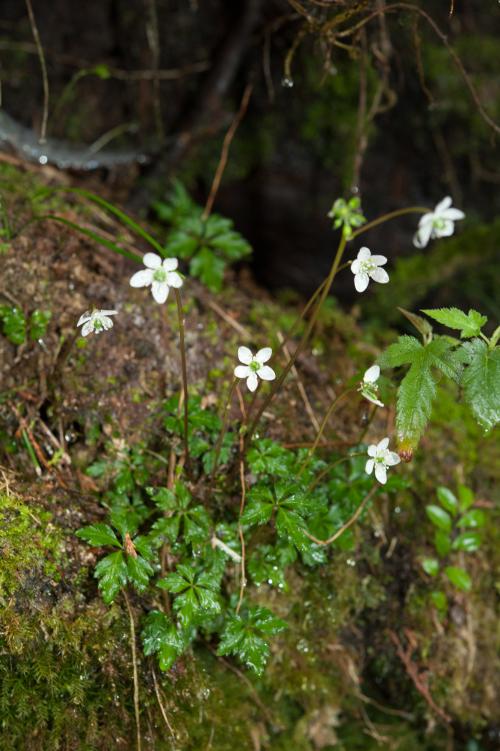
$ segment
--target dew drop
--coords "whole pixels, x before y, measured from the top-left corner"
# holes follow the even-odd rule
[[[48,156],[41,154],[38,160],[41,165],[43,165],[47,164],[48,160]]]
[[[283,77],[281,83],[282,87],[287,88],[293,88],[294,84],[294,82],[292,78],[284,76],[286,77]]]

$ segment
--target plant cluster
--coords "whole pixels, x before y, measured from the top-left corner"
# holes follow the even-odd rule
[[[144,267],[130,278],[132,288],[150,287],[154,303],[163,306],[173,291],[178,320],[181,391],[165,403],[163,453],[149,453],[169,466],[165,483],[144,458],[149,448],[124,449],[111,468],[100,462],[88,470],[95,476],[111,474],[111,482],[102,499],[109,511],[109,522],[87,526],[77,534],[91,546],[108,550],[94,569],[103,597],[108,604],[131,585],[142,597],[147,614],[141,627],[145,654],[157,654],[162,669],[169,669],[196,639],[218,640],[218,654],[235,656],[260,675],[270,654],[269,639],[287,627],[285,622],[261,603],[255,589],[249,590],[248,583],[286,589],[289,568],[324,566],[334,545],[352,545],[352,528],[382,487],[391,492],[405,481],[387,473],[412,453],[429,419],[441,375],[456,381],[480,424],[489,429],[499,420],[499,329],[489,338],[481,331],[488,321],[474,310],[466,314],[456,309],[425,311],[430,318],[461,332],[461,339],[434,334],[431,324],[420,316],[403,311],[422,336],[422,342],[411,336],[400,337],[364,372],[345,383],[330,402],[308,448],[292,451],[267,438],[260,422],[302,352],[306,349],[338,272],[351,267],[357,292],[365,293],[370,281],[389,284],[388,259],[362,246],[355,259],[343,261],[350,243],[374,226],[407,213],[422,214],[418,231],[418,245],[454,232],[454,222],[464,217],[446,197],[433,211],[423,207],[403,208],[366,223],[358,200],[336,201],[330,215],[341,232],[329,273],[289,331],[288,341],[300,330],[300,338],[281,373],[274,370],[272,347],[239,347],[220,403],[215,410],[189,389],[181,290],[190,282],[184,268],[214,289],[220,289],[225,263],[244,257],[249,248],[226,219],[205,213],[177,183],[169,203],[156,205],[156,212],[171,225],[166,248],[122,211],[86,191],[72,190],[110,212],[151,246],[142,259]],[[389,435],[366,447],[361,440],[344,454],[326,452],[320,443],[337,405],[347,398],[366,399],[374,411],[385,407],[379,396],[380,368],[395,368],[410,366],[398,389],[396,425],[399,452],[391,451]],[[83,335],[110,330],[116,310],[95,310],[82,315]],[[104,237],[57,217],[52,217],[78,229],[110,249],[139,261],[139,257]],[[473,545],[474,536],[453,535],[449,508],[439,511],[440,523],[449,518],[450,546]],[[457,587],[464,578],[451,563],[444,573]],[[231,421],[232,403],[237,393],[242,417]],[[246,409],[240,387],[242,381],[254,395]],[[455,524],[467,524],[460,515]]]
[[[437,487],[437,503],[426,505],[426,513],[434,528],[433,546],[437,557],[428,555],[421,560],[422,569],[432,578],[445,578],[456,590],[467,592],[473,587],[471,577],[461,565],[456,565],[455,559],[459,553],[473,553],[480,549],[482,542],[481,530],[485,526],[487,519],[485,511],[479,508],[474,508],[475,498],[471,489],[459,484],[457,496],[447,487]],[[442,614],[447,608],[447,598],[445,592],[436,588],[430,594],[431,601]]]
[[[51,312],[47,311],[35,310],[28,316],[17,306],[0,305],[0,321],[2,325],[2,332],[11,343],[15,345],[22,345],[29,339],[33,341],[37,341],[45,336],[46,330],[51,318]]]

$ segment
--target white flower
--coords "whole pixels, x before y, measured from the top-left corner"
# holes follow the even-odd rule
[[[462,211],[451,207],[452,201],[451,197],[447,196],[441,202],[437,204],[433,212],[426,213],[420,218],[418,229],[413,239],[413,244],[418,248],[422,248],[426,247],[430,239],[451,236],[454,231],[454,222],[462,219],[466,216]]]
[[[269,360],[272,354],[272,349],[268,347],[259,350],[254,356],[249,348],[241,345],[238,350],[238,360],[244,364],[235,366],[234,375],[239,378],[246,378],[247,387],[253,393],[257,388],[259,378],[268,381],[274,380],[276,377],[274,370],[270,367],[264,364]]]
[[[386,271],[380,267],[387,263],[387,257],[380,255],[372,255],[370,250],[366,247],[362,247],[359,251],[357,257],[351,264],[351,271],[355,274],[354,281],[355,287],[358,292],[362,292],[366,290],[368,286],[370,278],[376,282],[385,284],[389,281],[389,277]]]
[[[104,330],[108,330],[113,326],[113,322],[110,316],[116,315],[118,311],[112,310],[94,310],[91,312],[87,311],[82,315],[78,321],[77,326],[83,326],[80,334],[84,337],[91,333],[98,334]]]
[[[146,268],[135,273],[130,280],[131,287],[145,287],[151,285],[153,297],[157,303],[161,304],[166,302],[169,292],[170,287],[179,288],[184,284],[182,278],[176,270],[178,265],[177,258],[168,258],[162,259],[159,255],[149,252],[143,256],[143,262]]]
[[[400,457],[394,452],[388,450],[389,438],[387,437],[380,441],[377,445],[370,445],[367,452],[369,457],[365,467],[366,473],[370,475],[375,468],[375,478],[382,484],[385,484],[387,480],[387,471],[388,467],[396,465],[400,462]]]
[[[372,365],[364,374],[363,379],[358,389],[367,400],[380,407],[384,407],[384,405],[381,401],[377,399],[378,387],[376,383],[380,375],[380,367],[377,365]]]

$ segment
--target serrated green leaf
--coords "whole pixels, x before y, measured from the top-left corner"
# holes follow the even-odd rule
[[[468,531],[459,535],[453,542],[452,546],[454,550],[458,550],[466,552],[473,552],[479,549],[482,541],[479,532]]]
[[[44,337],[52,315],[51,311],[44,311],[36,310],[31,314],[30,321],[30,338],[35,341],[36,341]]]
[[[202,247],[191,260],[190,265],[190,274],[195,277],[199,278],[211,291],[216,292],[220,291],[222,284],[226,264],[224,260],[216,256],[213,251],[206,247]]]
[[[426,513],[432,524],[443,531],[448,532],[451,530],[452,522],[450,515],[444,509],[439,506],[435,505],[428,505],[426,508]]]
[[[458,523],[458,527],[463,528],[463,527],[470,528],[479,528],[484,526],[486,522],[486,516],[483,510],[479,509],[470,509],[459,519]]]
[[[140,592],[147,587],[150,577],[154,574],[154,570],[148,561],[147,561],[141,556],[135,557],[131,555],[127,555],[127,571],[129,579]]]
[[[466,338],[478,336],[482,327],[485,325],[488,319],[476,311],[471,309],[467,314],[457,308],[454,307],[450,308],[446,308],[427,310],[423,310],[424,313],[438,322],[450,328],[460,330],[462,338]]]
[[[437,487],[437,496],[440,503],[443,508],[447,511],[454,516],[457,513],[459,505],[456,497],[451,490],[443,486]]]
[[[103,523],[99,523],[94,525],[88,526],[81,529],[76,532],[76,536],[83,540],[89,544],[96,547],[108,545],[115,547],[121,548],[122,546],[111,527]]]
[[[413,447],[417,445],[431,415],[433,402],[436,394],[436,383],[430,368],[430,363],[422,349],[422,353],[417,353],[416,358],[401,383],[398,390],[396,425],[400,441]]]
[[[286,628],[286,624],[271,613],[265,608],[250,608],[244,617],[237,615],[231,615],[227,621],[222,636],[218,651],[220,655],[234,654],[258,675],[262,674],[270,653],[268,643],[262,636],[274,635]]]
[[[399,337],[397,342],[389,346],[378,358],[378,363],[381,368],[392,368],[413,363],[416,357],[420,353],[423,348],[422,344],[413,336],[404,335]]]
[[[465,399],[479,424],[487,431],[491,430],[500,420],[500,348],[491,350],[483,340],[475,339],[462,345],[467,352],[469,363],[462,377]]]
[[[101,559],[96,566],[94,574],[99,581],[99,588],[102,594],[104,601],[108,604],[112,602],[118,593],[127,583],[127,565],[123,552],[115,552]]]
[[[438,574],[440,565],[438,560],[434,558],[425,558],[421,561],[422,567],[427,574],[434,577]]]
[[[300,515],[293,511],[287,511],[284,509],[280,509],[277,514],[276,519],[276,528],[278,535],[293,543],[300,552],[307,552],[311,547],[311,542],[304,532],[304,521]]]
[[[445,573],[450,582],[461,591],[470,591],[472,584],[471,578],[470,577],[465,570],[459,567],[450,566],[445,569]]]
[[[143,643],[144,653],[149,656],[156,653],[158,655],[160,668],[162,670],[168,670],[185,649],[186,641],[169,618],[159,611],[152,611],[146,616],[145,626],[141,634]]]

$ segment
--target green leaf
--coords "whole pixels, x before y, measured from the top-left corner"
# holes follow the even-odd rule
[[[276,529],[280,537],[283,537],[290,542],[301,552],[308,552],[312,545],[311,540],[305,535],[304,528],[304,522],[301,516],[297,513],[293,511],[287,511],[284,509],[280,509],[277,514],[276,519]]]
[[[30,323],[30,338],[35,341],[44,337],[46,333],[47,327],[52,315],[50,311],[44,311],[36,310],[31,314]]]
[[[462,591],[470,591],[472,585],[472,581],[466,571],[460,567],[450,566],[445,569],[445,573],[450,582],[457,588]]]
[[[462,512],[466,511],[469,507],[473,505],[475,499],[473,491],[469,488],[463,485],[458,485],[458,495],[460,503],[460,511]]]
[[[446,612],[448,604],[446,596],[444,592],[440,591],[434,591],[430,593],[430,598],[432,602],[438,611],[442,613]]]
[[[441,530],[436,530],[434,537],[434,545],[437,552],[439,556],[443,558],[447,556],[451,549],[451,540],[449,534]]]
[[[127,555],[127,572],[130,580],[139,591],[143,591],[147,587],[150,577],[154,574],[154,570],[148,561],[147,561],[141,556],[133,557],[135,556]]]
[[[12,344],[16,345],[20,345],[24,343],[26,339],[26,320],[23,313],[19,308],[5,305],[0,305],[0,318],[3,324],[2,329],[3,333]]]
[[[213,292],[219,292],[221,288],[226,264],[224,260],[216,256],[213,251],[206,247],[202,247],[198,253],[193,257],[190,263],[190,274],[198,278]]]
[[[157,654],[159,658],[160,670],[166,670],[170,669],[176,660],[182,653],[186,646],[186,641],[169,618],[159,611],[154,610],[147,614],[144,628],[141,635],[143,643],[144,652],[147,656]]]
[[[253,607],[244,616],[236,615],[229,616],[224,629],[218,651],[220,655],[232,654],[237,656],[251,669],[258,675],[262,674],[270,653],[269,646],[263,636],[273,636],[286,628],[286,624],[280,619],[276,617],[268,610],[262,607]]]
[[[219,584],[218,578],[207,572],[197,571],[184,564],[179,564],[176,571],[170,574],[158,583],[159,586],[177,595],[174,601],[174,608],[178,614],[184,626],[188,627],[196,619],[204,616],[218,614],[221,609],[218,596]]]
[[[426,513],[432,524],[441,530],[448,532],[451,530],[452,522],[450,515],[444,509],[439,506],[435,505],[428,505],[426,508]]]
[[[466,338],[478,336],[482,327],[485,325],[488,319],[476,311],[471,309],[467,314],[457,308],[454,307],[450,308],[446,308],[427,310],[423,310],[424,313],[438,322],[450,328],[460,330],[462,338]]]
[[[438,560],[433,558],[424,558],[421,563],[422,563],[422,567],[427,574],[434,577],[438,574],[440,565]]]
[[[89,544],[96,547],[108,545],[115,547],[121,548],[122,546],[111,527],[103,523],[99,523],[94,525],[88,526],[81,529],[76,532],[76,536],[83,540]]]
[[[108,604],[112,602],[118,593],[127,583],[127,565],[123,552],[115,552],[100,560],[95,569],[94,575],[99,581],[99,588],[102,594],[104,601]]]
[[[447,488],[443,486],[437,487],[437,493],[438,499],[442,507],[447,511],[454,516],[457,513],[459,504],[457,499],[455,495]]]
[[[272,494],[271,489],[265,486],[255,485],[248,494],[248,503],[242,516],[241,520],[244,525],[259,525],[267,523],[271,518],[275,504],[275,500]]]
[[[483,510],[479,509],[470,509],[459,519],[458,523],[458,527],[475,528],[483,527],[486,522],[486,516]]]
[[[420,353],[423,348],[421,343],[415,337],[405,335],[399,337],[397,342],[389,346],[377,360],[381,368],[392,368],[401,366],[405,364],[411,364],[414,360],[416,355]]]
[[[463,345],[467,352],[469,363],[462,377],[465,399],[479,424],[487,431],[491,430],[500,420],[500,348],[491,350],[483,340],[475,339]]]
[[[482,540],[480,535],[478,532],[468,531],[459,535],[453,542],[452,546],[454,550],[458,550],[466,552],[474,552],[480,548]]]

